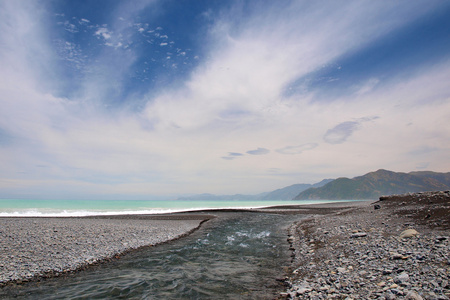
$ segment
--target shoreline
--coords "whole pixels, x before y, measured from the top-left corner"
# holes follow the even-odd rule
[[[326,210],[334,210],[342,206],[346,207],[354,205],[358,202],[337,202],[331,203],[300,205],[274,206],[251,208],[210,209],[179,212],[175,213],[146,215],[142,214],[107,215],[76,217],[0,217],[0,235],[2,243],[0,245],[0,287],[39,281],[47,278],[58,277],[67,273],[75,273],[92,266],[110,261],[133,251],[138,251],[143,248],[156,246],[177,240],[199,230],[204,223],[217,217],[215,214],[226,212],[244,212],[309,215],[315,212]]]
[[[376,299],[450,299],[450,192],[438,192],[388,196],[379,201],[371,200],[301,205],[273,206],[249,209],[211,209],[170,214],[97,216],[77,217],[38,217],[0,218],[0,222],[6,219],[27,220],[59,220],[70,230],[70,220],[74,220],[76,224],[92,222],[109,230],[107,224],[124,232],[123,238],[133,236],[143,237],[142,226],[147,228],[152,226],[155,231],[146,233],[159,239],[139,245],[130,245],[108,255],[98,256],[90,261],[85,261],[75,268],[51,270],[30,276],[1,282],[0,287],[24,283],[81,271],[90,266],[114,260],[129,252],[170,242],[190,234],[199,229],[205,223],[224,212],[246,212],[302,215],[307,217],[291,225],[287,234],[287,243],[279,245],[291,251],[291,266],[286,270],[286,277],[277,279],[284,287],[278,299]],[[399,238],[400,234],[407,229],[416,229],[419,234],[407,239]],[[4,273],[4,267],[9,258],[3,254],[0,276]],[[160,228],[165,228],[167,234],[165,238],[158,234]],[[91,227],[77,228],[79,233],[83,233]],[[98,239],[92,239],[93,244],[99,247]],[[5,227],[1,226],[1,234],[5,233]],[[138,231],[129,231],[130,226]],[[56,241],[66,247],[60,239]],[[174,227],[177,234],[171,231]]]

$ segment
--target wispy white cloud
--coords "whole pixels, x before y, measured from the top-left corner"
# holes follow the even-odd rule
[[[110,32],[106,27],[100,27],[95,33],[95,35],[101,37],[106,40],[109,40],[111,38],[112,34],[111,30]]]
[[[76,25],[69,22],[70,21],[64,21],[66,22],[62,22],[59,24],[63,25],[65,30],[71,33],[75,33],[79,32],[79,30],[76,26]]]
[[[373,90],[380,81],[379,80],[379,79],[374,78],[370,78],[366,83],[361,86],[357,88],[356,94],[358,95],[362,95],[368,93]]]
[[[297,182],[315,182],[325,177],[352,176],[383,167],[404,171],[426,166],[437,171],[448,171],[450,150],[448,126],[450,62],[421,69],[416,73],[386,81],[381,78],[373,79],[354,89],[354,93],[312,102],[313,92],[285,95],[284,90],[290,83],[387,33],[406,24],[425,11],[416,9],[422,3],[407,5],[403,2],[330,2],[329,8],[320,3],[300,1],[286,6],[253,8],[245,18],[235,19],[233,13],[224,13],[213,24],[208,36],[201,39],[205,46],[204,55],[198,57],[199,63],[185,82],[161,87],[145,96],[132,96],[126,100],[143,105],[143,110],[106,107],[109,97],[119,94],[123,74],[136,59],[137,54],[131,50],[118,54],[111,48],[100,54],[97,63],[85,77],[78,94],[70,99],[52,95],[50,86],[60,83],[53,73],[44,72],[55,65],[54,50],[43,25],[39,23],[41,10],[29,3],[1,2],[0,25],[2,30],[0,56],[0,99],[2,106],[0,113],[0,185],[2,190],[32,190],[49,195],[56,185],[59,194],[69,190],[76,194],[83,189],[88,194],[164,194],[178,192],[262,192],[261,187],[268,190]],[[125,37],[127,21],[148,3],[139,7],[123,9],[104,29],[97,28],[98,36],[114,45],[120,42],[115,35]],[[77,61],[77,46],[66,44],[67,57]]]

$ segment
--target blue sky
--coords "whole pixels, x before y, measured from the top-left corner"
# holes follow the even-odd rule
[[[315,183],[324,178],[353,177],[382,168],[403,172],[419,170],[450,172],[450,5],[448,1],[103,1],[22,1],[0,0],[0,161],[0,198],[42,198],[143,199],[193,193],[261,193],[297,183]]]

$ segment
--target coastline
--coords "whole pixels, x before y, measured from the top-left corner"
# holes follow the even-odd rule
[[[92,217],[36,218],[0,218],[0,222],[5,222],[22,229],[27,238],[35,230],[44,229],[42,236],[36,237],[41,242],[26,250],[39,249],[35,258],[47,260],[49,268],[32,273],[30,259],[16,248],[19,243],[5,239],[10,231],[2,224],[2,258],[0,276],[5,276],[8,263],[17,272],[17,264],[24,266],[25,275],[8,278],[0,284],[4,286],[39,280],[81,270],[89,266],[115,259],[128,252],[169,242],[189,234],[200,228],[203,223],[216,217],[222,212],[249,212],[275,214],[297,214],[305,217],[290,226],[286,243],[279,246],[291,250],[291,263],[284,278],[277,278],[281,289],[280,299],[437,299],[448,299],[450,295],[450,258],[449,253],[450,239],[450,194],[446,192],[385,196],[382,201],[358,201],[303,205],[274,206],[250,209],[216,209],[161,215],[125,215]],[[61,268],[61,261],[74,258],[72,250],[78,246],[86,250],[86,243],[80,243],[84,238],[101,251],[92,253],[89,258],[79,256]],[[412,227],[420,233],[406,239],[400,237],[400,233]],[[11,254],[4,254],[8,243],[18,255],[11,260]],[[28,227],[20,223],[20,219],[29,222]],[[111,247],[104,239],[117,243]],[[120,232],[120,236],[111,234],[111,232]]]
[[[202,224],[216,217],[217,212],[256,212],[283,214],[293,214],[308,215],[334,212],[338,208],[349,208],[363,202],[341,202],[318,204],[275,206],[236,209],[235,208],[195,210],[175,213],[146,215],[142,214],[109,215],[77,217],[0,217],[0,224],[0,287],[40,280],[80,271],[90,266],[116,259],[129,252],[170,242],[188,235],[201,228]],[[288,244],[279,246],[287,247]]]

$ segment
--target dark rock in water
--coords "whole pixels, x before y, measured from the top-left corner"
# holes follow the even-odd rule
[[[377,204],[375,205],[374,206],[375,211],[376,210],[381,208],[381,206]]]

